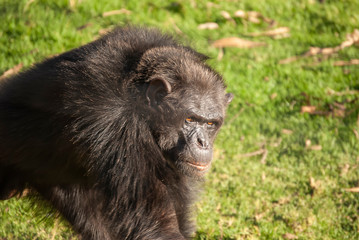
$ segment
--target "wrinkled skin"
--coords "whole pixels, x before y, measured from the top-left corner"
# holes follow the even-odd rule
[[[214,104],[208,104],[208,101],[198,108],[192,108],[185,120],[180,132],[178,142],[174,149],[172,149],[172,161],[174,161],[177,167],[186,175],[194,177],[202,177],[209,169],[211,164],[213,152],[213,144],[216,136],[223,122],[224,114],[215,110],[220,109]],[[231,95],[228,95],[228,102],[230,100]]]

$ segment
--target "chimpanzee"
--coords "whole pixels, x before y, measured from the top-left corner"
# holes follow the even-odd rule
[[[52,204],[70,223],[83,239],[121,239],[152,240],[191,239],[195,230],[191,218],[191,205],[195,199],[204,174],[210,169],[214,139],[223,122],[226,107],[232,98],[232,94],[226,93],[222,77],[206,64],[207,57],[181,44],[172,37],[154,29],[130,26],[117,29],[95,41],[44,61],[17,75],[0,82],[0,199],[6,199],[27,188],[33,189]]]

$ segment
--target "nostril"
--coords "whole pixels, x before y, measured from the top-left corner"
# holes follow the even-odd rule
[[[208,143],[204,138],[198,137],[197,140],[198,145],[202,148],[203,148],[207,149],[208,147]]]

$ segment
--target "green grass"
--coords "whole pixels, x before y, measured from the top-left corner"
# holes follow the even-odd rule
[[[352,46],[332,55],[328,59],[318,56],[303,59],[284,65],[277,64],[280,60],[306,52],[311,47],[335,47],[345,40],[345,36],[359,27],[359,2],[355,0],[328,0],[321,2],[314,0],[299,1],[293,0],[247,0],[237,1],[225,0],[209,2],[189,0],[168,2],[159,0],[131,1],[111,1],[89,0],[78,1],[52,0],[18,1],[0,0],[0,74],[22,62],[25,68],[38,61],[88,42],[98,37],[101,30],[128,23],[159,27],[167,32],[177,34],[182,41],[211,56],[210,62],[225,78],[230,92],[234,93],[235,97],[228,110],[227,120],[216,142],[215,161],[207,180],[202,198],[196,205],[198,229],[196,239],[289,239],[288,233],[295,235],[298,239],[359,239],[359,194],[344,190],[359,186],[359,137],[354,134],[359,131],[359,94],[350,92],[359,89],[359,66],[334,67],[334,61],[359,58],[359,47]],[[0,202],[0,239],[69,239],[74,235],[62,220],[56,220],[51,212],[35,205],[31,199],[23,198]],[[269,24],[262,22],[258,24],[235,18],[235,24],[222,18],[220,11],[224,10],[232,14],[239,9],[247,11],[256,11],[277,22],[277,26],[289,26],[291,37],[279,39],[265,37],[248,38],[247,33],[266,31]],[[233,36],[264,42],[267,46],[250,49],[226,48],[222,59],[217,59],[219,50],[210,46],[215,39]],[[345,107],[346,117],[323,116],[301,113],[301,106],[310,104],[318,107],[321,111],[330,112],[340,106]],[[103,12],[123,8],[130,10],[131,14],[102,17]],[[198,30],[196,26],[206,22],[217,22],[220,28],[215,30]],[[263,161],[263,154],[243,158],[243,154],[253,152],[263,148],[269,153]],[[307,140],[311,140],[311,146],[320,145],[321,150],[312,150],[305,145]],[[332,90],[342,95],[328,94]],[[86,23],[90,26],[81,29]]]

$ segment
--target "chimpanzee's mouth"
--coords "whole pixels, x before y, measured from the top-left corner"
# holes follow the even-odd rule
[[[185,163],[199,171],[204,171],[208,170],[211,164],[211,163],[206,164],[202,164],[190,162],[186,161]]]

